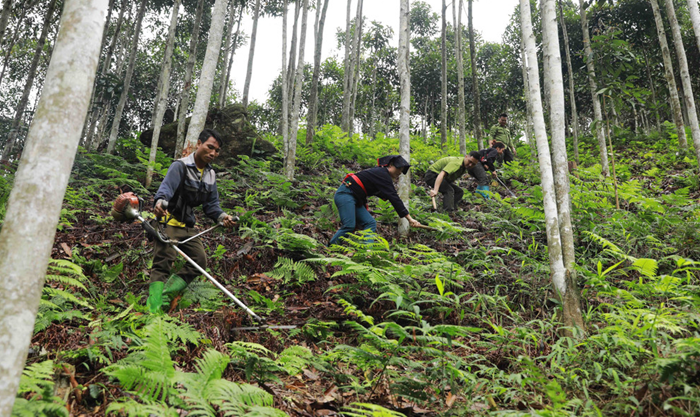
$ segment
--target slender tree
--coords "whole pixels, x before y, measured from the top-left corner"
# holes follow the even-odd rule
[[[590,91],[591,91],[594,113],[594,128],[596,132],[601,160],[602,172],[605,177],[610,176],[608,157],[603,126],[602,112],[600,102],[598,95],[598,90],[595,71],[593,51],[591,47],[590,38],[588,27],[587,17],[584,0],[579,0],[581,21],[583,35],[584,51],[585,58],[588,75]]]
[[[568,75],[569,93],[569,97],[571,113],[571,122],[573,133],[573,142],[574,158],[577,164],[579,163],[578,134],[578,124],[579,126],[575,95],[575,88],[572,63],[571,62],[570,51],[568,34],[563,11],[562,1],[558,0],[560,25],[562,29],[564,44],[564,49],[566,52],[566,59]]]
[[[235,35],[231,36],[231,32],[229,32],[228,39],[228,44],[226,48],[226,56],[224,60],[224,65],[222,72],[219,95],[219,107],[222,108],[226,105],[226,98],[230,76],[231,69],[235,52],[237,47],[240,30],[240,26],[242,19],[242,12],[245,5],[241,5],[236,20],[236,28]],[[233,24],[231,24],[229,28],[233,28]],[[231,18],[233,19],[233,13]]]
[[[468,26],[470,41],[470,53],[471,71],[474,100],[474,105],[473,109],[474,115],[474,129],[477,142],[479,149],[484,149],[483,136],[481,122],[480,95],[476,63],[476,51],[473,24],[473,19],[472,6],[473,0],[468,0]]]
[[[0,237],[0,327],[0,415],[10,416],[26,360],[57,225],[59,221],[61,207],[90,99],[99,58],[100,44],[107,8],[107,0],[65,0],[61,24],[34,121],[28,132],[24,155],[16,173]]]
[[[174,158],[180,158],[182,154],[184,145],[186,130],[186,117],[189,107],[194,68],[196,61],[197,49],[205,0],[199,0],[196,11],[194,24],[190,40],[188,59],[185,69],[185,77],[180,99],[176,144]]]
[[[296,156],[297,140],[301,103],[301,91],[303,83],[304,69],[304,56],[306,41],[308,10],[308,0],[303,0],[302,9],[302,21],[299,45],[298,62],[296,70],[295,90],[293,107],[291,117],[291,123],[289,139],[289,144],[285,158],[285,174],[289,180],[294,179],[294,172]]]
[[[289,101],[287,105],[291,106],[288,109],[288,114],[291,114],[291,107],[293,104],[293,100],[295,88],[296,70],[296,60],[298,27],[302,1],[294,0],[295,6],[294,21],[292,29],[291,43],[287,69],[287,92]]]
[[[190,121],[185,142],[184,154],[188,154],[192,152],[196,146],[199,135],[204,128],[208,112],[211,95],[222,41],[227,0],[216,0],[212,12],[212,17],[207,46],[203,64],[193,112]]]
[[[356,100],[360,77],[361,65],[362,36],[363,32],[363,8],[364,0],[358,0],[358,10],[355,28],[355,35],[353,49],[354,56],[353,61],[352,89],[349,116],[350,135],[354,132],[354,120]]]
[[[12,0],[3,0],[2,10],[2,14],[0,16],[0,46],[2,46],[4,42],[4,39],[6,31],[13,4],[12,5]]]
[[[529,83],[527,69],[528,68],[526,56],[526,49],[523,37],[521,35],[521,53],[522,71],[524,90],[524,94],[526,105],[526,123],[525,130],[526,140],[532,149],[531,153],[534,155],[536,148],[534,137],[532,117],[532,102],[528,99],[529,89]]]
[[[650,0],[656,24],[659,41],[661,48],[662,56],[664,65],[665,75],[669,92],[673,120],[676,126],[676,130],[680,146],[685,149],[687,148],[687,141],[684,123],[683,111],[679,97],[674,74],[670,51],[668,45],[662,18],[657,0]]]
[[[107,153],[112,153],[115,147],[118,133],[123,111],[128,97],[132,77],[134,70],[136,58],[138,54],[138,48],[142,24],[145,13],[147,0],[141,0],[139,7],[139,11],[136,18],[136,25],[134,31],[129,58],[129,62],[126,73],[120,98],[114,115],[107,148]]]
[[[172,64],[172,60],[178,16],[181,0],[175,0],[171,15],[171,19],[164,56],[164,63],[159,82],[158,95],[155,100],[154,107],[155,114],[149,161],[147,168],[145,184],[146,188],[150,187],[153,174],[153,166],[155,162],[160,133],[164,115],[167,105],[167,99],[170,87],[170,75]]]
[[[465,156],[467,152],[466,143],[466,131],[465,124],[466,118],[465,97],[464,90],[465,86],[464,77],[464,71],[462,51],[462,30],[461,17],[463,10],[463,0],[459,0],[459,6],[457,11],[455,11],[455,0],[453,2],[453,13],[456,17],[455,28],[456,35],[455,42],[455,52],[457,63],[458,87],[458,119],[459,139],[460,153]]]
[[[8,43],[6,39],[0,39],[0,47],[2,47],[6,42],[7,46],[4,48],[3,65],[2,69],[0,72],[0,83],[2,83],[8,65],[12,50],[17,42],[20,34],[22,30],[22,25],[25,21],[25,19],[28,7],[25,3],[20,6],[21,9],[20,14],[17,20],[17,24],[13,34]],[[7,36],[7,32],[5,32],[5,37]],[[0,48],[1,52],[3,48]]]
[[[283,141],[283,147],[284,157],[287,157],[289,146],[289,106],[288,101],[289,101],[287,74],[287,60],[286,55],[287,43],[288,3],[284,0],[283,9],[282,45],[282,67],[281,71],[282,108],[282,115],[281,126]]]
[[[400,15],[399,44],[397,61],[400,83],[399,136],[399,152],[404,159],[410,162],[410,105],[411,97],[410,62],[410,9],[409,0],[400,0]],[[410,171],[405,175],[401,175],[399,179],[398,193],[407,208],[408,208],[410,188]],[[408,221],[404,218],[399,219],[398,231],[400,236],[407,236],[409,229]]]
[[[343,99],[341,121],[341,129],[345,132],[350,133],[350,123],[349,118],[350,114],[351,86],[352,80],[351,76],[352,72],[352,64],[350,51],[351,47],[351,0],[347,0],[345,44],[344,73],[343,95]]]
[[[696,156],[700,165],[700,130],[689,71],[687,59],[679,25],[672,0],[665,0],[666,9],[674,41],[675,48],[680,70],[680,76],[683,88],[687,114],[691,130],[691,134],[696,151]]]
[[[320,69],[324,28],[329,0],[324,0],[321,8],[320,3],[316,6],[317,10],[314,28],[315,37],[314,66],[309,105],[307,121],[306,142],[308,145],[313,141],[317,120],[318,93],[320,77]]]
[[[256,43],[257,30],[260,12],[260,0],[256,0],[255,5],[253,21],[253,26],[250,39],[250,44],[248,62],[246,76],[243,93],[243,106],[247,107],[249,100],[249,94],[250,84],[252,77],[254,56]]]
[[[444,147],[447,137],[447,57],[446,34],[447,30],[446,15],[447,11],[446,0],[442,0],[441,27],[441,125],[440,129],[441,135],[441,147]]]
[[[700,49],[700,12],[697,0],[687,0],[688,8],[698,48]]]
[[[661,118],[659,112],[659,108],[654,80],[653,80],[646,50],[646,48],[642,48],[642,53],[644,60],[647,77],[650,87],[652,95],[652,104],[654,109],[656,121],[657,131],[661,132]]]
[[[551,278],[556,292],[564,303],[569,302],[569,290],[568,283],[572,282],[567,276],[563,257],[552,165],[543,111],[535,39],[532,29],[530,5],[530,0],[520,0],[521,31],[525,41],[528,67],[529,91],[528,99],[532,101],[534,129],[537,142],[545,218]],[[574,306],[564,306],[564,322],[567,326],[574,327],[583,322],[580,316],[580,307],[578,311]],[[580,317],[574,316],[577,310]]]
[[[20,128],[28,102],[30,93],[33,87],[39,63],[41,58],[53,17],[56,4],[56,0],[51,0],[49,4],[44,18],[42,30],[36,45],[32,61],[30,65],[27,77],[21,98],[17,106],[8,139],[2,154],[2,160],[9,160],[12,154],[15,143],[19,135]]]

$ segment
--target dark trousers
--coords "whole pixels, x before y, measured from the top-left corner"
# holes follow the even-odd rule
[[[443,208],[447,211],[452,211],[456,210],[459,203],[463,199],[464,192],[461,188],[443,178],[443,179],[438,190],[443,196]],[[428,170],[424,176],[424,180],[429,186],[434,187],[438,174],[432,171]]]
[[[511,162],[514,161],[514,156],[510,150],[507,146],[503,154],[503,163],[505,163],[506,164]]]
[[[334,200],[341,222],[341,228],[334,234],[329,243],[330,245],[338,243],[339,239],[347,234],[355,231],[356,229],[361,230],[370,230],[376,233],[376,221],[368,211],[365,206],[358,205],[353,191],[343,183],[337,190],[334,196]],[[371,243],[370,239],[367,243]]]
[[[481,163],[476,163],[476,165],[468,170],[468,173],[477,180],[477,184],[480,186],[489,186],[491,181],[484,167]]]
[[[155,246],[154,251],[153,265],[150,273],[151,277],[150,282],[155,282],[159,281],[164,282],[170,277],[173,263],[179,255],[170,244],[165,244],[154,239]],[[201,267],[206,270],[207,264],[207,260],[205,251],[201,239],[197,238],[183,244],[177,246]],[[168,237],[175,240],[182,241],[197,234],[196,228],[188,227],[183,228],[165,225],[164,232]],[[188,262],[176,273],[188,284],[201,274],[195,267]]]

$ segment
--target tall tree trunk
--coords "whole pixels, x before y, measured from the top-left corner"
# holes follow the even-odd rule
[[[294,96],[296,72],[296,64],[297,58],[296,58],[298,38],[298,29],[301,7],[301,1],[295,0],[295,5],[294,24],[293,24],[291,41],[289,59],[288,57],[287,76],[287,85],[289,105],[288,114],[291,114]]]
[[[465,156],[467,152],[466,143],[465,123],[466,119],[465,96],[464,91],[465,86],[464,77],[464,70],[462,52],[462,32],[461,17],[463,10],[463,0],[459,0],[459,6],[456,13],[454,2],[458,0],[453,0],[453,15],[456,15],[455,29],[456,33],[455,44],[455,53],[457,61],[458,89],[458,119],[459,139],[460,153]]]
[[[696,152],[696,156],[700,165],[700,129],[689,72],[687,59],[677,18],[675,12],[672,0],[665,0],[666,9],[672,32],[677,56],[679,62],[680,72],[680,76],[683,88],[688,119],[690,125],[693,142]]]
[[[352,91],[350,106],[349,121],[349,129],[351,136],[354,132],[354,124],[355,106],[360,77],[362,40],[363,24],[363,0],[358,0],[358,10],[355,27],[355,34],[353,50],[354,55],[353,62]]]
[[[400,17],[399,40],[397,63],[400,82],[399,138],[399,152],[406,161],[411,161],[410,148],[410,107],[411,91],[410,68],[410,9],[409,0],[400,0]],[[405,206],[408,208],[411,179],[411,172],[410,171],[405,175],[401,175],[399,179],[398,193]],[[400,236],[404,237],[408,235],[409,227],[408,221],[404,218],[399,219],[398,231]]]
[[[314,29],[315,35],[314,66],[309,105],[306,136],[306,144],[310,144],[313,140],[315,132],[317,120],[318,94],[320,75],[320,68],[322,52],[323,35],[329,0],[324,0],[322,9],[317,5],[317,10]]]
[[[111,154],[114,150],[121,120],[123,111],[129,94],[128,94],[138,52],[138,46],[143,18],[144,18],[147,0],[141,0],[139,7],[139,11],[136,18],[136,25],[132,41],[129,59],[129,63],[127,68],[122,91],[114,116],[110,133],[107,152]]]
[[[4,39],[6,31],[13,4],[12,5],[12,0],[3,0],[2,13],[0,16],[0,46],[2,46],[4,42]]]
[[[93,101],[88,114],[87,129],[85,136],[85,145],[88,150],[93,150],[96,145],[95,136],[95,129],[100,118],[100,110],[105,107],[105,92],[103,88],[96,100]],[[116,22],[114,34],[108,46],[102,66],[99,75],[95,78],[105,78],[111,65],[112,58],[121,30],[124,19],[124,14],[127,8],[127,4],[128,0],[122,0],[118,18]],[[106,37],[108,27],[106,24],[105,29],[105,35]],[[96,89],[93,89],[93,96]]]
[[[524,88],[524,96],[526,104],[526,120],[525,133],[527,142],[531,149],[531,156],[534,156],[536,148],[536,144],[534,138],[532,116],[532,104],[528,97],[529,91],[528,68],[526,56],[526,49],[523,37],[521,35],[521,50],[522,72]]]
[[[285,1],[283,5],[283,16],[282,39],[282,52],[281,87],[282,93],[281,126],[283,142],[283,154],[286,159],[289,147],[289,101],[287,73],[287,59],[286,55],[287,45],[287,35],[288,5]]]
[[[660,46],[664,63],[665,74],[671,103],[672,117],[675,124],[680,147],[687,149],[687,141],[683,117],[683,112],[678,94],[670,52],[669,50],[662,18],[657,0],[650,0],[655,19]]]
[[[3,66],[0,72],[0,84],[1,84],[5,74],[8,65],[12,50],[18,39],[21,29],[22,22],[23,22],[27,12],[27,6],[22,4],[21,8],[21,12],[19,17],[17,20],[17,25],[11,39],[10,39],[9,43],[5,42],[5,43],[0,40],[0,46],[2,46],[6,43],[6,46],[4,47]],[[3,49],[0,49],[0,52],[3,52]]]
[[[12,155],[13,149],[19,133],[19,128],[24,116],[25,111],[33,85],[40,59],[41,58],[51,24],[57,0],[51,0],[48,6],[40,36],[37,42],[33,58],[30,65],[22,96],[17,106],[8,139],[2,154],[2,160],[8,160]]]
[[[170,88],[170,75],[172,64],[172,59],[178,16],[181,0],[175,0],[171,16],[171,19],[164,56],[164,63],[159,82],[158,95],[155,99],[155,114],[149,161],[147,168],[145,185],[148,189],[152,183],[153,170],[153,166],[155,162],[160,133],[164,115],[167,105],[167,99]]]
[[[657,128],[657,132],[661,132],[661,119],[658,108],[659,106],[657,98],[656,91],[652,77],[648,59],[646,49],[642,47],[642,52],[644,59],[646,72],[652,95],[652,100],[654,108]]]
[[[240,6],[238,14],[235,35],[231,37],[231,32],[229,32],[228,39],[229,41],[226,50],[226,56],[224,60],[224,66],[222,71],[219,95],[219,107],[222,108],[226,105],[226,95],[227,93],[233,59],[237,45],[240,31],[240,26],[242,19],[243,6]],[[233,22],[230,27],[233,28]],[[233,19],[233,14],[231,18]]]
[[[573,133],[573,142],[574,158],[577,164],[579,163],[578,134],[578,117],[575,98],[575,89],[572,64],[571,62],[569,42],[568,33],[564,19],[562,1],[558,0],[560,23],[563,32],[564,48],[566,52],[566,58],[568,75],[569,93],[569,97],[571,112],[571,122]]]
[[[368,121],[369,119],[369,129],[368,134],[371,140],[375,140],[375,124],[374,115],[375,111],[376,91],[376,86],[377,72],[376,63],[375,61],[372,71],[372,94],[370,107]]]
[[[260,12],[260,0],[256,0],[255,5],[253,21],[253,26],[250,38],[250,45],[246,77],[244,86],[243,97],[243,106],[247,108],[249,100],[249,92],[252,75],[254,56],[256,42],[257,30],[258,23]]]
[[[178,159],[182,156],[184,145],[186,129],[186,116],[188,111],[190,100],[190,93],[192,86],[194,68],[196,61],[197,49],[201,27],[201,23],[205,0],[199,0],[196,12],[195,19],[190,41],[188,59],[185,70],[185,77],[181,94],[178,120],[176,144],[174,158]]]
[[[532,102],[534,127],[538,150],[541,179],[541,185],[543,192],[543,203],[545,215],[547,242],[550,264],[550,273],[556,293],[566,302],[568,289],[567,282],[567,274],[564,265],[560,235],[556,197],[550,152],[543,112],[535,39],[532,30],[530,4],[530,0],[520,0],[521,30],[525,41],[528,65],[529,98]],[[567,326],[575,325],[576,320],[565,322]],[[564,315],[565,320],[569,320],[573,317]],[[569,310],[565,307],[565,311]]]
[[[298,55],[299,59],[296,70],[294,102],[291,117],[291,124],[287,154],[285,158],[285,175],[290,180],[294,178],[294,172],[296,155],[298,128],[301,104],[301,92],[303,84],[304,68],[304,56],[306,41],[308,10],[308,0],[303,0],[302,9],[302,20]]]
[[[470,41],[470,55],[472,78],[472,82],[474,93],[474,130],[479,150],[480,149],[484,149],[483,137],[481,121],[480,106],[480,97],[478,80],[476,62],[476,52],[474,35],[472,6],[473,0],[468,0],[468,25]]]
[[[697,0],[687,0],[688,8],[698,48],[700,49],[700,12]]]
[[[228,2],[227,0],[216,0],[212,12],[212,17],[207,46],[201,73],[193,112],[190,121],[185,142],[184,154],[188,154],[192,152],[196,146],[199,135],[204,128],[208,111],[222,40],[226,7]],[[253,35],[250,42],[254,42]],[[249,71],[253,69],[249,65]]]
[[[610,175],[609,166],[605,136],[603,128],[603,122],[600,101],[598,95],[598,89],[596,79],[593,54],[591,46],[584,0],[579,0],[582,29],[584,45],[584,51],[587,70],[594,111],[594,120],[596,135],[598,141],[602,170],[603,175],[606,177]]]
[[[0,233],[0,268],[2,275],[0,282],[0,343],[0,415],[11,416],[22,372],[24,368],[40,300],[43,284],[64,197],[92,90],[99,57],[101,36],[107,8],[107,0],[65,0],[62,21],[34,121],[28,133],[24,155],[19,165],[8,202],[4,223]]]
[[[442,11],[441,16],[442,20],[441,33],[441,130],[440,128],[441,136],[441,147],[444,147],[447,137],[447,81],[446,34],[447,30],[446,15],[447,11],[446,0],[442,0]]]
[[[345,45],[344,76],[343,98],[341,122],[341,129],[345,132],[350,133],[350,108],[352,77],[353,66],[350,53],[351,45],[351,0],[348,0],[347,5],[346,22]]]
[[[584,326],[581,310],[580,296],[577,284],[575,266],[575,247],[571,217],[570,189],[568,163],[565,136],[565,99],[557,21],[556,0],[545,0],[542,12],[542,19],[543,31],[548,33],[547,38],[547,43],[543,45],[547,63],[550,67],[548,74],[550,78],[544,81],[550,86],[550,98],[551,102],[550,113],[551,136],[554,167],[554,182],[557,206],[558,223],[561,242],[561,250],[566,271],[564,285],[566,290],[558,294],[563,302],[563,319],[567,326],[575,326],[582,330]]]

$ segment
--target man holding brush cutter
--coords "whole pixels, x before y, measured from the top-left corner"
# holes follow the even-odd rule
[[[439,159],[429,167],[424,176],[424,180],[429,186],[434,187],[430,190],[429,194],[433,201],[434,208],[436,208],[434,197],[439,193],[443,194],[443,209],[448,212],[456,210],[458,204],[461,200],[464,194],[463,190],[454,183],[467,172],[478,164],[479,160],[470,154],[463,157],[447,157]]]

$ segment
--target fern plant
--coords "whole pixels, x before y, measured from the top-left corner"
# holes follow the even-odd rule
[[[274,267],[275,269],[269,272],[268,275],[273,278],[281,280],[286,285],[302,286],[308,282],[315,280],[316,275],[313,269],[306,262],[296,262],[291,259],[283,257],[279,257]]]
[[[54,365],[53,361],[50,360],[30,365],[23,371],[19,386],[18,396],[15,400],[12,412],[12,417],[31,417],[42,416],[49,417],[68,416],[68,412],[62,399],[54,395]]]
[[[79,308],[88,310],[92,309],[90,302],[83,299],[83,294],[76,295],[67,289],[74,288],[87,294],[86,284],[88,280],[84,274],[81,267],[68,260],[61,260],[51,259],[49,262],[41,299],[34,330],[35,333],[44,330],[53,322],[76,319],[86,319],[87,317]]]

